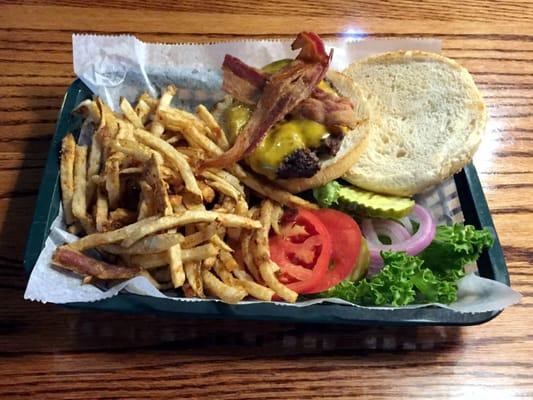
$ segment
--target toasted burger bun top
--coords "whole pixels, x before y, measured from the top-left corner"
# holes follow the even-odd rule
[[[439,183],[461,169],[470,161],[480,142],[486,126],[486,108],[472,77],[467,70],[454,61],[437,54],[418,51],[400,51],[375,56],[352,64],[343,72],[356,82],[368,95],[372,128],[366,149],[343,177],[351,183],[368,190],[394,195],[409,196]]]

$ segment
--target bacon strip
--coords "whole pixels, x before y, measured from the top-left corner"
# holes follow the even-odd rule
[[[239,59],[231,55],[227,54],[222,65],[223,73],[223,90],[227,93],[233,96],[237,100],[247,104],[255,105],[259,100],[262,91],[267,81],[267,75],[249,66]]]
[[[281,120],[301,102],[311,96],[315,86],[322,80],[326,73],[333,53],[332,50],[329,56],[325,53],[323,45],[317,44],[317,38],[320,40],[316,34],[300,33],[292,45],[293,49],[302,48],[300,55],[292,62],[280,71],[272,75],[267,81],[256,108],[250,119],[237,138],[232,148],[218,158],[208,160],[203,164],[203,168],[212,167],[225,168],[233,165],[241,159],[252,153],[271,127]],[[313,55],[313,51],[319,53]]]
[[[314,88],[312,97],[301,102],[291,113],[294,116],[312,120],[325,125],[330,129],[336,126],[345,126],[349,128],[355,128],[357,123],[353,113],[354,109],[350,99],[326,92],[318,88]]]
[[[127,279],[134,277],[140,272],[140,268],[136,267],[128,267],[111,264],[91,258],[80,252],[71,249],[66,246],[62,246],[57,248],[52,258],[52,263],[57,266],[77,273],[82,275],[89,276],[104,280]]]

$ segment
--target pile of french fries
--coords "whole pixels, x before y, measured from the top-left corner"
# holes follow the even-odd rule
[[[176,90],[172,85],[163,90],[159,100],[143,92],[134,106],[122,97],[120,101],[121,115],[116,114],[99,98],[82,102],[75,110],[85,117],[85,126],[94,127],[91,145],[77,145],[72,133],[63,138],[60,173],[64,219],[70,232],[82,236],[78,241],[58,247],[53,257],[53,265],[82,275],[84,284],[99,280],[123,280],[139,275],[145,276],[160,290],[179,289],[183,296],[205,298],[208,294],[229,303],[237,303],[248,296],[269,302],[275,295],[288,302],[296,302],[297,294],[278,281],[277,274],[279,267],[271,260],[268,239],[271,228],[279,234],[279,222],[283,212],[283,206],[312,208],[316,206],[262,180],[238,165],[226,170],[200,168],[203,160],[223,154],[229,147],[225,133],[205,106],[199,105],[195,114],[170,106]],[[250,206],[250,189],[260,199]],[[95,249],[100,256],[91,258],[84,251]]]

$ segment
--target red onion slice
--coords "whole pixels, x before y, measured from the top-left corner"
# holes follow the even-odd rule
[[[381,266],[383,261],[380,255],[380,251],[404,251],[408,254],[413,256],[418,254],[428,246],[432,241],[435,235],[436,229],[436,225],[430,213],[423,207],[417,204],[413,209],[409,217],[415,220],[419,223],[419,227],[417,231],[413,236],[406,240],[388,245],[383,244],[379,242],[376,231],[371,220],[364,220],[361,226],[365,237],[368,241],[368,245],[371,257],[371,265],[376,266]],[[398,234],[399,230],[394,225],[388,224],[389,229],[394,229]],[[392,223],[398,225],[395,221],[383,221]]]

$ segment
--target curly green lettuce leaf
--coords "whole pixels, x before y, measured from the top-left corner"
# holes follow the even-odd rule
[[[431,302],[442,302],[449,303],[455,301],[457,293],[457,287],[453,283],[440,279],[430,270],[423,267],[423,260],[414,256],[410,256],[403,252],[383,252],[384,266],[380,273],[370,279],[364,279],[354,284],[345,281],[325,292],[323,297],[334,297],[346,300],[356,304],[368,306],[381,306],[386,305],[401,306],[410,304],[416,301],[424,303]]]
[[[368,306],[378,306],[387,305],[400,306],[415,303],[438,303],[449,304],[457,300],[457,282],[464,274],[464,265],[477,260],[484,249],[492,246],[494,240],[488,229],[476,230],[473,226],[458,224],[452,226],[438,226],[435,238],[428,248],[417,256],[410,256],[403,252],[381,252],[385,267],[374,277],[369,279],[364,279],[356,283],[343,282],[323,293],[323,297],[335,297],[349,301],[353,303]]]
[[[473,225],[454,224],[450,226],[441,225],[437,227],[435,238],[429,246],[418,255],[424,262],[426,267],[439,274],[460,277],[464,275],[464,266],[469,263],[474,262],[478,259],[484,249],[492,246],[494,240],[489,230],[485,228],[477,231]]]

